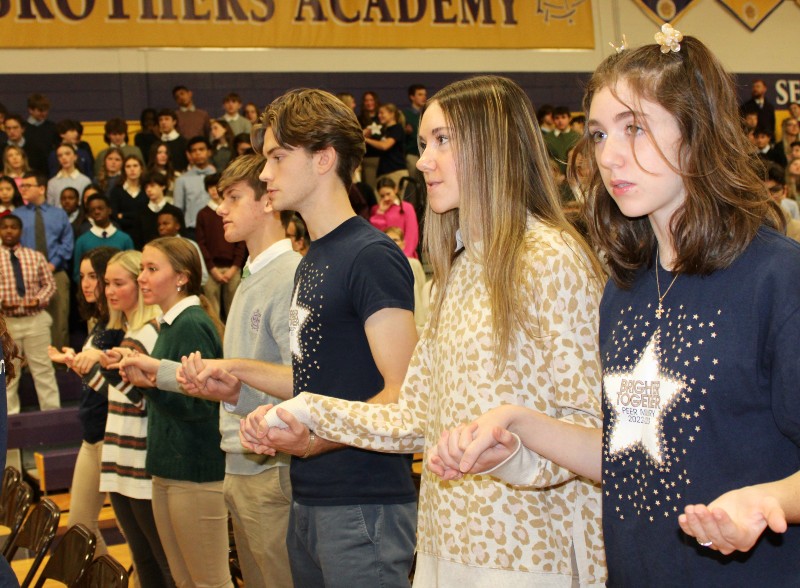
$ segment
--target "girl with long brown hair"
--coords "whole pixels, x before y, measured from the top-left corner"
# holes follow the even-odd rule
[[[800,522],[800,402],[797,388],[800,376],[796,345],[800,332],[800,248],[779,231],[782,222],[761,178],[762,169],[741,127],[734,82],[706,46],[664,24],[654,44],[618,51],[599,66],[588,84],[584,105],[589,117],[583,148],[593,174],[587,198],[590,236],[603,253],[612,274],[600,307],[599,340],[603,365],[604,431],[559,427],[545,413],[501,407],[443,437],[431,469],[451,480],[466,472],[481,472],[515,454],[496,474],[507,480],[526,470],[515,459],[547,457],[603,483],[603,526],[610,586],[779,586],[796,584],[800,573],[800,528],[786,524]]]

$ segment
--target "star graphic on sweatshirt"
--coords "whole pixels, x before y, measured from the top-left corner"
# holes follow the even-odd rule
[[[609,436],[609,454],[620,453],[639,445],[659,466],[664,462],[663,447],[663,418],[674,402],[680,399],[685,386],[685,382],[662,371],[659,351],[660,329],[657,328],[640,357],[630,370],[620,370],[603,376],[607,400],[616,415]]]
[[[305,306],[298,302],[298,294],[301,288],[301,282],[297,281],[289,313],[290,345],[290,352],[299,360],[303,360],[303,352],[301,344],[301,332],[305,323],[311,314],[311,311]]]

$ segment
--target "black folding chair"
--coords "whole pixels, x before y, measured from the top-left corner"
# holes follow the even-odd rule
[[[127,572],[121,564],[111,556],[106,554],[99,557],[89,566],[88,570],[83,579],[78,585],[81,588],[128,588],[129,577]]]
[[[77,586],[91,564],[97,546],[97,537],[82,523],[77,523],[69,528],[55,548],[50,558],[45,565],[34,587],[41,588],[48,579],[60,582],[71,588]]]
[[[10,549],[13,541],[20,529],[33,500],[33,491],[28,483],[20,480],[9,491],[9,498],[0,516],[0,524],[9,529],[9,534],[2,548],[2,553],[8,560],[8,552]]]
[[[11,499],[14,490],[21,479],[21,475],[19,471],[12,466],[7,466],[4,471],[2,481],[0,484],[0,517],[5,510],[7,504]]]
[[[56,534],[61,513],[59,507],[49,499],[45,498],[30,509],[29,513],[10,545],[6,557],[10,563],[19,549],[23,548],[29,550],[33,558],[33,562],[26,577],[21,584],[21,588],[26,588],[30,585]]]

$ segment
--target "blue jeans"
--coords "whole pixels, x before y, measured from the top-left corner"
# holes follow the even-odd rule
[[[295,588],[409,588],[408,577],[414,554],[417,507],[416,503],[380,505],[371,504],[340,506],[306,506],[293,502],[289,522],[287,545]]]

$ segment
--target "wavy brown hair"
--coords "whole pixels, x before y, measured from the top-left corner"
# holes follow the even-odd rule
[[[549,165],[549,160],[533,106],[521,87],[509,79],[496,76],[479,76],[448,85],[433,96],[428,104],[437,103],[442,110],[450,131],[460,195],[459,208],[440,214],[426,208],[424,241],[433,267],[435,290],[432,306],[431,325],[437,326],[452,265],[456,257],[456,232],[460,227],[465,249],[483,262],[491,309],[494,351],[500,367],[512,356],[517,332],[524,329],[531,339],[538,334],[528,332],[531,277],[521,259],[529,244],[526,233],[530,216],[562,232],[576,247],[576,255],[582,258],[600,286],[602,271],[591,249],[564,216]]]
[[[2,352],[5,368],[5,374],[6,382],[11,381],[16,375],[16,371],[15,366],[12,360],[19,358],[19,349],[10,334],[7,327],[4,317],[0,313],[0,345],[2,348]]]
[[[672,168],[683,177],[687,198],[670,219],[670,230],[676,254],[672,272],[706,275],[728,266],[741,254],[763,224],[779,229],[780,222],[761,178],[762,168],[741,126],[734,81],[706,46],[694,37],[685,36],[678,52],[662,53],[658,44],[652,44],[614,54],[601,63],[589,82],[584,99],[584,109],[591,116],[591,104],[596,93],[607,87],[614,94],[618,83],[626,83],[635,99],[656,102],[676,118],[682,137],[679,147],[680,169]],[[591,240],[604,254],[613,279],[619,287],[629,288],[639,267],[652,264],[656,240],[648,217],[629,218],[623,215],[602,182],[588,128],[579,147],[587,159],[591,178],[587,203],[587,215]],[[634,114],[642,109],[636,104],[628,104],[637,125],[641,126],[652,140],[646,120]]]
[[[278,144],[285,148],[302,148],[312,153],[331,147],[335,150],[337,158],[337,174],[347,191],[351,187],[353,173],[360,164],[366,150],[363,132],[353,111],[332,94],[319,89],[294,89],[273,101],[261,117],[263,128],[255,127],[253,132],[258,138],[252,142],[255,152],[261,152],[263,148],[263,129],[271,128]]]

